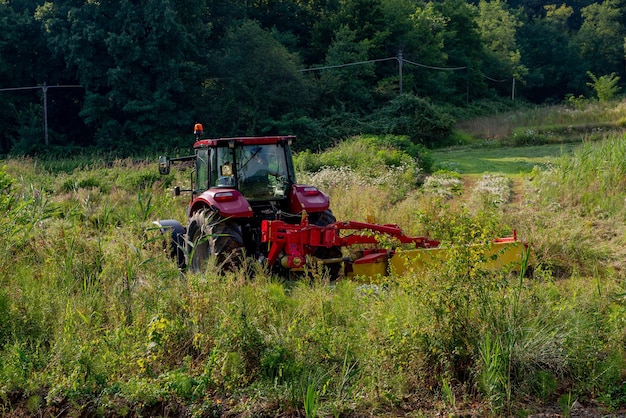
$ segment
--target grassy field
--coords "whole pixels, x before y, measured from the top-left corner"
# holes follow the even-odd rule
[[[424,234],[448,243],[475,243],[516,230],[532,246],[534,261],[528,273],[482,271],[473,261],[475,254],[460,252],[439,270],[390,277],[375,285],[342,279],[332,286],[317,275],[311,283],[269,276],[254,264],[222,277],[213,271],[181,274],[163,250],[163,243],[152,222],[164,218],[185,219],[186,199],[171,196],[172,185],[188,183],[189,171],[158,177],[155,161],[75,162],[11,159],[0,162],[0,416],[40,416],[251,416],[345,417],[526,416],[541,412],[569,416],[578,413],[623,416],[626,405],[626,174],[626,143],[622,135],[608,134],[600,139],[572,145],[466,148],[433,152],[434,167],[447,170],[425,178],[405,155],[387,147],[373,154],[361,144],[348,144],[329,153],[328,161],[342,161],[343,156],[358,155],[359,162],[300,173],[300,180],[318,185],[330,194],[336,218],[398,223],[411,233]]]
[[[433,169],[455,171],[465,175],[481,175],[489,173],[495,173],[504,174],[508,176],[517,177],[530,173],[536,167],[544,169],[557,158],[572,154],[573,150],[581,144],[573,143],[566,144],[550,144],[533,146],[517,147],[486,146],[478,147],[467,146],[432,151],[432,156],[435,162]]]

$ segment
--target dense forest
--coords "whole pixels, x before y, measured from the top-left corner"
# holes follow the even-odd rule
[[[514,102],[559,103],[569,98],[592,97],[599,82],[617,89],[624,72],[626,9],[620,0],[571,0],[557,5],[535,0],[485,1],[441,0],[433,1],[411,0],[143,0],[124,1],[96,0],[0,0],[0,107],[0,154],[33,154],[54,150],[66,154],[87,149],[128,154],[165,149],[188,149],[193,123],[202,122],[207,136],[298,134],[300,149],[322,149],[341,138],[360,133],[407,135],[414,142],[429,146],[445,143],[458,116],[488,101],[507,106]]]

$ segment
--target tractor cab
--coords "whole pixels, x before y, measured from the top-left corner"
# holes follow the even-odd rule
[[[267,136],[263,137],[246,137],[207,139],[196,138],[194,145],[194,155],[174,158],[159,157],[159,170],[161,174],[169,174],[171,162],[178,161],[194,162],[195,166],[190,189],[185,190],[175,187],[176,196],[182,191],[191,192],[190,215],[203,208],[208,207],[218,210],[221,216],[239,218],[254,218],[258,222],[263,219],[272,219],[279,215],[293,217],[294,222],[299,221],[302,211],[309,213],[322,212],[328,209],[329,204],[328,197],[313,186],[301,185],[297,184],[291,149],[291,145],[295,140],[295,136]]]
[[[234,148],[215,140],[214,145],[199,143],[196,149],[196,183],[195,192],[200,193],[212,188],[225,188],[238,189],[249,201],[263,201],[284,199],[288,194],[290,185],[295,183],[295,174],[291,162],[290,149],[286,143],[278,142],[271,144],[257,144],[235,143]]]
[[[295,171],[292,163],[290,145],[295,137],[258,137],[256,138],[235,138],[200,140],[195,143],[196,175],[194,193],[199,195],[206,191],[214,188],[221,189],[237,189],[248,201],[268,201],[285,199],[289,195],[290,186],[295,183]]]

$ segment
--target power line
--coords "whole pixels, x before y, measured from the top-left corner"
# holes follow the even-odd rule
[[[439,67],[431,66],[414,62],[404,59],[403,60],[404,62],[417,66],[425,68],[443,71],[455,71],[460,70],[467,69],[467,66],[459,67]]]
[[[481,72],[479,71],[478,73],[484,78],[490,81],[499,83],[508,81],[511,79],[509,78],[499,80],[495,79],[494,79],[485,75]]]
[[[398,61],[399,67],[399,91],[401,95],[403,90],[402,81],[402,67],[404,62],[415,66],[440,71],[453,71],[466,70],[469,72],[469,66],[447,67],[432,66],[408,60],[403,58],[402,51],[399,51],[398,56],[379,59],[361,61],[342,64],[308,68],[297,70],[300,72],[305,72],[348,67],[352,66],[378,62],[394,60]],[[485,75],[478,71],[481,76],[489,80],[496,82],[503,82],[508,80],[508,78],[503,80],[496,80]],[[467,85],[467,100],[469,100],[469,78],[468,76]]]
[[[52,85],[48,86],[45,82],[43,85],[37,86],[20,87],[8,88],[4,88],[0,89],[0,92],[5,91],[33,90],[38,89],[42,89],[44,97],[43,96],[44,106],[44,133],[45,145],[48,146],[49,144],[48,128],[47,103],[47,90],[50,88],[83,88],[83,85]]]
[[[44,85],[36,86],[25,87],[5,88],[1,88],[0,91],[9,91],[26,90],[30,90],[39,89],[46,90],[50,88],[81,88],[84,86],[80,85],[46,85],[44,82]]]
[[[336,65],[332,65],[320,67],[316,67],[298,70],[300,72],[304,72],[322,70],[326,69],[339,68],[347,67],[351,66],[377,62],[393,60],[398,60],[398,57],[390,57],[388,58],[378,59],[356,62]]]

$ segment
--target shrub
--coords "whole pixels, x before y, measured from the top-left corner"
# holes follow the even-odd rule
[[[549,142],[548,135],[547,133],[540,131],[536,129],[531,129],[523,128],[521,129],[516,129],[513,133],[512,138],[512,142],[514,146],[536,145],[540,145],[545,144]]]
[[[368,178],[373,182],[385,183],[384,177],[388,172],[396,170],[396,174],[402,173],[400,177],[407,186],[411,187],[417,183],[417,175],[426,168],[430,169],[432,161],[428,152],[423,146],[413,144],[407,141],[406,137],[384,136],[380,137],[372,136],[360,136],[351,138],[322,153],[314,154],[309,151],[302,152],[295,157],[294,162],[297,170],[307,172],[318,172],[325,168],[340,170],[349,170],[354,172],[363,179]]]
[[[372,114],[368,122],[368,132],[379,134],[405,135],[414,143],[429,146],[434,146],[445,144],[448,137],[451,133],[455,122],[454,118],[442,108],[432,104],[429,100],[406,94],[392,100],[389,104]]]
[[[592,82],[587,83],[588,86],[593,88],[595,91],[599,101],[602,102],[607,102],[613,99],[617,95],[621,88],[618,84],[620,79],[621,78],[614,73],[607,75],[597,77],[592,73],[588,71],[587,74],[592,80]]]

